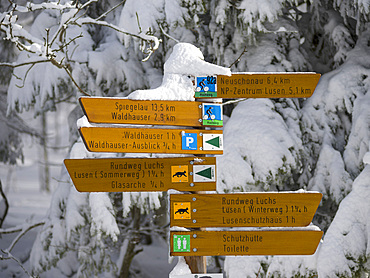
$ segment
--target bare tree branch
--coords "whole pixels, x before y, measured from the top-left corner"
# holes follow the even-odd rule
[[[10,228],[4,229],[0,229],[0,234],[9,234],[23,231],[24,230],[25,230],[24,224],[22,224],[22,225]],[[45,222],[39,222],[32,224],[27,227],[26,229],[27,231],[31,229],[45,224]]]
[[[121,2],[116,5],[109,10],[104,13],[94,20],[97,20],[98,21],[106,16],[111,12],[120,6],[125,4],[126,0],[125,0]]]
[[[235,64],[240,61],[241,57],[247,52],[247,46],[245,46],[244,50],[242,52],[239,56],[229,67],[230,68]]]
[[[3,253],[7,255],[7,257],[5,258],[1,256],[0,255],[0,259],[4,260],[7,259],[11,259],[15,261],[23,270],[29,277],[36,277],[32,275],[26,270],[26,269],[20,261],[15,257],[7,250],[1,250]]]
[[[3,214],[0,219],[0,228],[1,228],[4,221],[7,215],[9,207],[9,204],[6,196],[3,190],[1,180],[0,181],[0,194],[2,197],[4,201],[5,205],[5,209]]]
[[[158,24],[162,33],[169,38],[173,40],[177,43],[181,42],[180,41],[171,36],[167,33],[164,31],[162,24]]]
[[[15,68],[24,66],[28,65],[32,65],[40,63],[47,63],[51,61],[47,59],[43,59],[45,60],[39,60],[26,62],[20,63],[0,63],[0,68],[1,66]]]
[[[141,50],[146,56],[142,61],[148,60],[154,52],[158,49],[160,42],[158,38],[149,32],[145,34],[141,32],[139,34],[135,34],[113,24],[100,20],[105,16],[120,6],[125,4],[125,0],[113,7],[108,11],[104,13],[96,19],[91,18],[86,16],[86,12],[90,5],[99,0],[90,0],[81,5],[78,1],[75,5],[70,3],[62,4],[58,2],[46,2],[38,4],[28,3],[24,6],[15,4],[12,0],[8,0],[11,5],[9,11],[1,14],[0,27],[0,31],[5,32],[5,39],[12,41],[17,48],[21,51],[25,51],[32,54],[32,56],[37,55],[45,59],[19,63],[0,63],[0,66],[15,68],[23,66],[32,65],[23,78],[24,83],[28,72],[35,64],[49,62],[60,69],[64,69],[78,90],[84,95],[89,96],[77,83],[72,74],[70,66],[71,61],[71,57],[68,52],[68,48],[71,44],[76,42],[79,38],[83,37],[83,33],[73,38],[66,39],[66,31],[70,25],[75,25],[79,26],[86,25],[96,25],[108,27],[118,32],[140,40],[141,42]],[[24,13],[37,11],[40,10],[58,10],[65,15],[61,20],[57,29],[50,39],[49,34],[50,31],[47,27],[45,37],[41,40],[30,33],[17,23],[18,18],[14,13]],[[60,42],[56,48],[55,44],[58,38]]]

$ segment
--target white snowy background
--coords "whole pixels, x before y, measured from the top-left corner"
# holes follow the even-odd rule
[[[31,275],[45,277],[116,277],[123,268],[122,263],[132,243],[136,249],[144,249],[134,257],[130,270],[130,277],[167,277],[176,262],[168,262],[166,193],[109,194],[105,193],[77,193],[62,163],[64,158],[120,156],[111,154],[94,154],[86,151],[77,132],[77,121],[82,116],[77,99],[85,93],[100,96],[127,96],[134,99],[158,99],[193,100],[192,82],[187,75],[208,74],[228,74],[232,71],[271,72],[315,71],[323,74],[313,96],[308,99],[248,99],[238,103],[225,105],[224,154],[218,158],[218,192],[274,191],[303,189],[322,192],[323,199],[313,222],[326,232],[323,240],[314,256],[269,256],[208,258],[210,271],[224,271],[225,276],[234,278],[279,276],[284,277],[365,277],[369,276],[370,238],[369,196],[370,176],[370,77],[370,2],[365,0],[319,1],[244,0],[237,2],[222,0],[205,2],[196,0],[178,1],[164,0],[90,1],[80,10],[67,1],[12,5],[9,1],[0,0],[1,39],[0,47],[1,115],[0,153],[1,157],[0,179],[11,207],[0,231],[0,277],[27,277]],[[181,262],[172,274],[190,271]],[[46,137],[46,152],[35,133]],[[134,242],[135,230],[140,230],[141,240]],[[38,226],[18,238],[27,229],[38,222]],[[4,211],[4,199],[0,198],[0,212]],[[23,146],[24,162],[19,147]],[[46,165],[49,170],[49,183],[47,179]],[[140,227],[134,228],[136,221]]]

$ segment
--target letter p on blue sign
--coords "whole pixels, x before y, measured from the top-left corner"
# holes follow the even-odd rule
[[[182,135],[182,149],[185,150],[197,150],[197,133],[187,133],[183,132]]]

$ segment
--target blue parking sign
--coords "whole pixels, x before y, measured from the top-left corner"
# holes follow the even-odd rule
[[[197,133],[187,133],[183,132],[182,135],[182,149],[185,150],[197,150]]]

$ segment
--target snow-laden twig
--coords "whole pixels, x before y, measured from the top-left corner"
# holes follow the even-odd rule
[[[83,25],[98,25],[107,27],[112,29],[120,33],[139,39],[144,42],[145,42],[147,46],[143,52],[143,53],[147,55],[142,61],[146,61],[158,48],[161,41],[156,36],[148,34],[137,34],[131,33],[126,30],[115,25],[107,22],[105,21],[96,20],[89,18],[83,18],[78,20],[77,20],[73,23],[80,26]]]
[[[123,1],[119,3],[113,7],[109,10],[105,12],[97,18],[95,19],[98,20],[99,20],[103,18],[109,14],[109,13],[113,11],[120,6],[125,4],[126,0],[123,0]]]
[[[241,57],[247,52],[247,47],[245,46],[244,50],[242,52],[239,56],[229,67],[230,68],[235,64],[240,61]]]
[[[23,225],[6,229],[0,229],[0,234],[8,234],[13,233],[20,232],[14,239],[11,243],[7,249],[1,249],[1,251],[8,257],[0,256],[0,260],[6,260],[11,259],[15,261],[23,270],[29,277],[34,277],[28,272],[20,261],[15,257],[11,254],[11,252],[17,243],[26,233],[32,229],[45,224],[45,222],[39,222],[27,226]]]
[[[47,63],[51,61],[47,59],[42,59],[44,60],[38,60],[26,62],[20,63],[0,63],[0,67],[2,66],[4,67],[8,67],[15,68],[24,66],[28,65],[32,65],[40,63]]]
[[[11,5],[9,11],[0,13],[0,31],[5,34],[5,39],[10,41],[22,52],[27,52],[34,56],[38,56],[44,59],[19,63],[0,63],[0,66],[10,67],[14,68],[29,65],[34,66],[35,64],[48,62],[61,69],[65,70],[72,82],[83,95],[90,96],[80,86],[74,78],[72,72],[70,56],[68,52],[68,47],[73,43],[77,44],[79,39],[83,37],[83,32],[73,38],[66,38],[66,30],[73,25],[81,27],[83,25],[98,25],[110,28],[118,32],[140,40],[141,42],[141,50],[146,57],[141,61],[147,61],[151,56],[159,47],[160,41],[157,37],[149,33],[143,33],[135,34],[115,25],[102,20],[107,14],[126,2],[125,0],[104,13],[95,20],[85,15],[88,7],[98,0],[90,0],[83,4],[78,3],[74,4],[71,0],[63,5],[58,2],[43,3],[39,4],[28,3],[24,6],[15,4],[12,0],[9,1]],[[18,24],[18,16],[14,13],[26,13],[41,10],[56,10],[60,11],[60,18],[57,29],[49,39],[49,29],[46,29],[46,33],[43,40],[33,35],[23,28],[22,24]],[[26,80],[27,74],[21,79]]]
[[[224,103],[222,103],[222,106],[230,104],[238,103],[244,101],[248,99],[245,98],[240,98],[242,99],[231,100]]]
[[[165,31],[163,28],[162,24],[159,24],[159,27],[162,33],[169,38],[173,40],[177,43],[180,43],[180,41],[175,38],[171,36],[167,33]]]
[[[29,231],[36,227],[41,226],[45,224],[45,222],[38,222],[33,224],[25,226],[23,225],[19,227],[15,227],[8,229],[0,229],[0,234],[6,234],[10,233],[21,232],[15,238],[7,249],[10,253],[14,247],[19,240]]]
[[[13,260],[18,264],[29,277],[36,277],[32,275],[26,270],[26,269],[20,261],[15,257],[7,250],[1,250],[3,253],[7,255],[7,257],[0,256],[0,260],[12,259]]]

